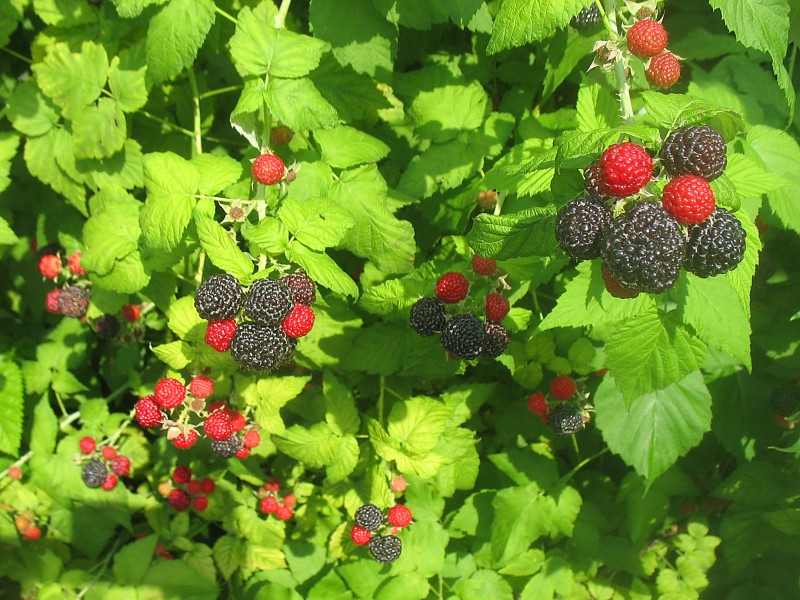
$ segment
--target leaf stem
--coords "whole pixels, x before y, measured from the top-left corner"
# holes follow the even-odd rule
[[[285,28],[285,20],[289,10],[291,4],[291,0],[282,0],[279,9],[278,13],[275,17],[275,26],[277,29],[281,29]]]
[[[229,86],[208,91],[202,93],[198,96],[202,100],[215,96],[227,93],[238,91],[244,87],[241,85],[235,85],[233,86]]]
[[[6,47],[2,47],[1,50],[14,57],[32,66],[33,61],[25,56],[14,51]]]
[[[380,378],[378,404],[378,420],[382,427],[383,426],[384,406],[384,399],[386,386],[385,385],[385,376],[381,374]]]
[[[111,560],[116,554],[116,552],[121,542],[122,538],[123,537],[119,536],[114,540],[112,547],[99,566],[100,568],[95,576],[85,587],[81,589],[75,597],[78,600],[84,597],[90,590],[93,586],[102,576],[105,572]]]
[[[215,8],[215,12],[227,20],[231,22],[236,25],[237,23],[238,25],[238,20],[234,17],[222,9],[217,6]]]
[[[200,98],[196,78],[193,69],[190,69],[188,75],[192,94],[193,108],[193,122],[194,130],[193,135],[194,143],[192,155],[194,156],[202,154],[202,123],[200,105]]]
[[[615,62],[615,72],[617,89],[619,96],[622,121],[627,124],[634,122],[634,115],[630,93],[630,85],[627,77],[628,61],[627,56],[622,52]],[[612,30],[617,36],[621,36],[621,23],[620,10],[617,4],[617,0],[606,0],[608,9],[607,13],[614,19],[606,19]]]
[[[13,467],[20,467],[30,460],[34,454],[33,450],[29,450],[16,461],[0,472],[0,480],[6,477],[10,468]],[[75,411],[69,415],[59,423],[59,430],[64,430],[69,425],[80,418],[80,411]]]
[[[591,462],[596,459],[600,457],[609,451],[609,447],[606,447],[589,457],[583,460],[560,479],[560,483],[563,484],[567,483],[578,471]]]

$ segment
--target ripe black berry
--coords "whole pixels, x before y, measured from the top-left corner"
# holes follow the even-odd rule
[[[368,531],[374,532],[380,527],[383,522],[383,513],[375,504],[366,504],[357,509],[355,516],[355,521],[357,525]]]
[[[238,326],[231,343],[231,356],[240,366],[250,370],[273,370],[288,363],[293,357],[296,341],[288,336],[278,327],[249,323],[244,323]]]
[[[446,319],[444,305],[438,298],[432,297],[420,298],[412,307],[410,315],[410,324],[413,330],[422,336],[429,336],[442,330],[446,323]]]
[[[485,337],[481,355],[488,358],[497,358],[504,352],[508,345],[509,341],[509,335],[507,330],[501,324],[489,322],[485,324]]]
[[[84,465],[81,475],[84,482],[89,488],[97,488],[101,486],[105,480],[108,474],[107,468],[101,461],[94,459],[92,459]]]
[[[235,435],[231,435],[230,437],[224,440],[212,440],[211,445],[212,453],[216,456],[220,458],[226,459],[234,457],[239,450],[241,449],[243,444],[242,439]]]
[[[596,26],[601,21],[601,16],[597,5],[593,3],[588,7],[581,10],[570,22],[573,28],[580,31],[590,30]]]
[[[673,177],[688,174],[693,174],[710,181],[720,176],[723,172],[727,163],[725,141],[717,131],[707,125],[697,126],[689,125],[676,129],[668,136],[663,145],[659,155],[668,173]]]
[[[90,299],[90,291],[84,288],[77,286],[71,286],[64,289],[59,296],[57,304],[59,312],[66,316],[77,318],[85,317]]]
[[[298,271],[285,276],[280,280],[293,292],[294,301],[310,306],[315,303],[316,295],[316,286],[314,281],[303,272]]]
[[[370,552],[377,562],[384,563],[391,563],[399,557],[402,551],[402,543],[400,539],[392,534],[387,536],[375,536],[369,541],[368,546]]]
[[[571,435],[583,429],[584,423],[580,410],[570,404],[559,404],[548,417],[548,424],[557,435]]]
[[[596,198],[602,198],[607,197],[606,193],[603,190],[602,185],[601,160],[594,160],[584,171],[584,191],[590,196]]]
[[[785,388],[778,388],[774,389],[770,396],[770,401],[775,411],[782,416],[786,417],[796,414],[800,409],[800,388],[796,387],[789,387]]]
[[[591,197],[580,197],[570,202],[559,210],[556,225],[556,238],[560,246],[570,257],[580,260],[597,258],[600,254],[600,240],[605,229],[612,220],[612,213],[608,206],[601,200]]]
[[[236,278],[228,274],[215,274],[201,284],[196,292],[194,303],[198,313],[202,318],[211,321],[227,320],[235,317],[242,308],[243,300],[243,295],[241,286]]]
[[[623,287],[637,292],[662,293],[673,286],[679,274],[685,251],[686,242],[677,220],[660,205],[653,202],[645,201],[635,205],[625,213],[611,222],[605,230],[600,243],[601,254],[604,266]]]
[[[687,246],[684,268],[698,276],[704,278],[725,273],[735,268],[743,258],[746,245],[746,234],[739,221],[734,215],[724,208],[717,207],[705,221],[689,227],[688,232],[689,238]]]
[[[279,325],[293,308],[294,302],[292,291],[282,282],[271,279],[261,279],[254,282],[249,288],[244,305],[247,316],[262,325]]]
[[[457,315],[448,321],[442,331],[440,340],[444,348],[452,355],[467,360],[475,359],[480,355],[483,347],[485,335],[484,324],[474,315],[468,313]]]

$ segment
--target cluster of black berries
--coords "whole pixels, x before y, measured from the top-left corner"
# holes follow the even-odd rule
[[[316,300],[316,288],[314,283],[305,273],[297,272],[285,276],[278,280],[266,278],[255,280],[245,292],[237,279],[229,274],[214,275],[202,283],[196,293],[194,303],[199,315],[209,321],[205,337],[206,343],[217,351],[224,352],[230,349],[232,358],[246,370],[272,371],[286,365],[292,360],[298,337],[307,334],[314,322],[314,314],[309,307]]]
[[[571,257],[578,260],[601,258],[603,278],[609,292],[619,298],[632,298],[641,292],[662,293],[670,289],[677,280],[681,268],[703,278],[723,274],[735,268],[744,257],[746,234],[738,219],[726,209],[717,206],[708,182],[722,174],[726,165],[725,144],[720,134],[709,126],[686,126],[675,130],[667,138],[660,152],[661,162],[670,181],[664,189],[660,203],[646,200],[628,204],[627,209],[616,217],[608,201],[636,193],[650,178],[647,174],[644,180],[620,193],[608,192],[622,181],[626,187],[634,176],[624,159],[614,163],[613,155],[592,163],[584,172],[586,195],[571,201],[559,211],[556,224],[556,238],[561,248]]]
[[[601,14],[596,4],[592,3],[589,7],[582,9],[576,16],[571,19],[570,24],[572,27],[579,31],[588,31],[595,28],[601,20]]]
[[[402,543],[397,534],[405,527],[411,524],[412,520],[411,510],[403,504],[398,504],[389,509],[386,515],[374,504],[367,504],[360,507],[355,514],[355,523],[350,533],[351,540],[358,545],[366,545],[374,559],[381,563],[392,563],[399,557],[402,551]],[[386,535],[381,533],[381,529],[391,527],[390,533]]]
[[[118,483],[118,478],[130,474],[131,464],[129,458],[121,454],[113,447],[108,444],[99,449],[94,438],[87,436],[80,439],[79,446],[82,454],[79,461],[87,460],[81,470],[81,477],[86,486],[92,488],[102,487],[106,492],[114,489]]]
[[[505,351],[509,342],[509,333],[500,323],[507,315],[510,307],[508,299],[498,292],[490,292],[483,300],[485,322],[471,312],[449,316],[445,308],[446,304],[458,304],[467,297],[470,285],[463,273],[447,272],[438,280],[435,291],[435,297],[423,297],[412,306],[410,314],[410,326],[420,335],[426,337],[440,332],[440,342],[449,355],[458,359],[472,360],[482,356],[488,358],[497,358]],[[495,261],[478,257],[473,257],[473,268],[478,274],[490,276],[490,270],[485,267],[490,263],[492,272],[496,271]]]

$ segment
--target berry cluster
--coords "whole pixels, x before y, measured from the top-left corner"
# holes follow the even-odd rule
[[[530,395],[527,402],[528,409],[535,414],[558,435],[572,435],[583,429],[589,418],[586,408],[586,401],[582,394],[578,394],[578,385],[571,377],[564,375],[558,375],[550,382],[549,397],[539,392]]]
[[[213,394],[214,384],[210,378],[199,376],[191,380],[188,388],[175,378],[164,378],[158,381],[152,394],[139,399],[135,407],[135,416],[140,425],[147,428],[159,426],[167,430],[167,437],[177,449],[187,449],[193,446],[200,436],[199,429],[211,440],[211,451],[219,458],[247,458],[251,449],[261,444],[257,425],[248,421],[242,413],[231,409],[224,402],[216,401],[207,405],[206,401]],[[177,408],[180,413],[174,419],[171,415]]]
[[[419,335],[427,337],[435,333],[440,333],[440,342],[450,356],[460,359],[471,360],[479,357],[496,358],[504,352],[509,342],[509,333],[500,323],[508,314],[510,307],[508,299],[496,290],[483,297],[482,307],[485,321],[476,316],[473,311],[452,315],[448,314],[446,306],[459,304],[469,296],[470,282],[463,274],[456,272],[448,272],[440,277],[435,287],[435,297],[422,297],[412,306],[410,316],[410,325]],[[498,271],[495,260],[474,255],[472,259],[472,269],[475,274],[484,277],[497,277]]]
[[[292,518],[297,501],[296,495],[290,492],[283,494],[279,499],[278,495],[281,489],[281,485],[279,480],[274,478],[266,481],[262,487],[258,489],[257,494],[260,499],[259,510],[267,515],[273,514],[282,521],[286,521]]]
[[[682,268],[701,277],[723,274],[736,267],[743,258],[745,246],[745,232],[738,220],[728,210],[716,206],[714,195],[708,182],[723,173],[726,163],[725,144],[720,134],[709,126],[683,126],[668,135],[659,154],[666,176],[671,178],[664,188],[660,204],[650,201],[630,203],[625,211],[615,217],[615,212],[622,210],[622,199],[639,193],[652,178],[653,160],[643,147],[629,142],[612,145],[584,171],[586,196],[572,200],[559,211],[556,226],[556,238],[561,248],[571,257],[578,260],[601,258],[603,278],[610,293],[619,298],[635,297],[640,292],[663,293],[673,286]]]
[[[21,534],[24,540],[31,542],[37,541],[41,538],[42,532],[41,528],[36,523],[36,517],[32,510],[27,510],[22,513],[14,516],[14,524],[19,534]]]
[[[601,15],[598,6],[594,3],[589,6],[589,7],[581,9],[577,15],[571,19],[570,24],[572,27],[579,31],[589,31],[595,28],[601,21]]]
[[[198,512],[204,512],[208,507],[208,496],[212,494],[216,488],[214,481],[208,477],[201,479],[193,479],[191,470],[185,466],[177,466],[172,473],[172,483],[168,482],[159,490],[167,496],[168,503],[177,511],[182,512],[192,507]]]
[[[293,358],[297,340],[310,332],[316,319],[311,307],[316,298],[316,285],[305,273],[296,272],[284,276],[279,280],[264,278],[252,283],[246,293],[236,278],[230,275],[214,275],[201,284],[195,295],[195,306],[199,315],[209,321],[205,335],[205,342],[218,352],[231,351],[231,356],[243,368],[249,370],[272,371],[289,363]]]
[[[628,49],[630,53],[646,62],[646,78],[651,85],[662,89],[666,89],[674,85],[679,80],[681,73],[680,63],[677,57],[667,50],[668,34],[661,22],[653,19],[649,15],[636,21],[628,31],[626,40]]]
[[[366,545],[374,559],[381,563],[392,563],[399,557],[402,551],[402,543],[397,535],[402,529],[412,523],[412,514],[410,509],[401,503],[390,508],[385,515],[375,504],[367,504],[360,507],[355,514],[355,523],[350,532],[351,540],[357,545]],[[388,529],[389,533],[384,532]]]
[[[82,466],[81,476],[85,485],[91,488],[101,487],[107,491],[114,490],[120,478],[129,474],[132,465],[129,458],[121,454],[113,447],[109,445],[98,447],[96,440],[89,436],[85,436],[78,442],[82,454],[79,460],[87,462]]]

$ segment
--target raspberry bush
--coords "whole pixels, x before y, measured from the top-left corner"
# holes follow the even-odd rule
[[[0,436],[0,572],[8,598],[445,598],[800,597],[794,552],[800,480],[798,323],[800,134],[795,117],[798,14],[788,0],[711,1],[355,0],[347,15],[331,0],[128,0],[0,0]]]

